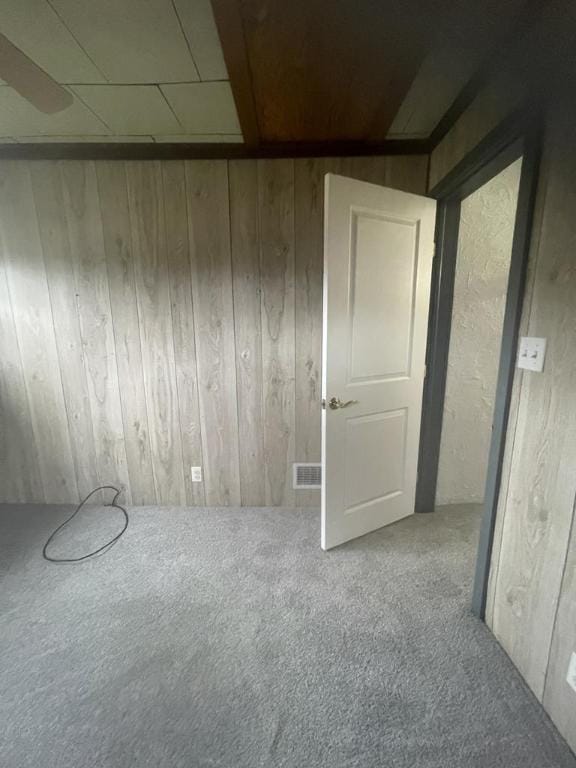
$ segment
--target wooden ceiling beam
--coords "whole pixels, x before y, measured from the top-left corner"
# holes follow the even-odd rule
[[[367,156],[428,154],[430,147],[428,140],[386,140],[381,142],[368,143],[364,142],[279,142],[249,146],[244,144],[208,143],[104,143],[63,143],[55,142],[0,145],[0,161],[9,159],[78,160],[164,160],[187,159],[239,159]]]

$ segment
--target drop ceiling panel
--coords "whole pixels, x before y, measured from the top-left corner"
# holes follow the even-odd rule
[[[171,0],[51,0],[52,4],[66,25],[99,68],[112,83],[148,83],[194,81],[198,80],[198,74]]]
[[[62,83],[83,82],[90,83],[105,82],[105,78],[82,49],[46,0],[0,0],[1,32],[57,81]]]
[[[228,82],[211,82],[209,83],[193,83],[166,85],[161,86],[162,91],[166,97],[186,132],[195,133],[219,133],[240,134],[241,132],[232,93]]]
[[[85,136],[77,135],[71,136],[18,136],[18,143],[134,143],[151,142],[151,136],[125,136],[93,135]],[[4,142],[4,139],[0,139],[0,142]]]
[[[219,38],[212,11],[210,0],[174,0],[175,6],[197,67],[201,80],[228,80],[228,75]]]
[[[107,128],[77,97],[69,108],[63,111],[50,115],[40,112],[11,88],[7,86],[0,86],[0,134],[16,137],[23,135],[48,136],[81,135],[100,135],[111,133]]]
[[[71,89],[98,115],[114,134],[150,135],[157,133],[182,133],[182,127],[178,122],[157,86],[151,85],[88,85],[84,86],[75,86]]]

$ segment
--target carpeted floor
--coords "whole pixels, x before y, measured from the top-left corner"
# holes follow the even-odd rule
[[[70,512],[62,507],[0,507],[1,583],[0,762],[4,768],[497,768],[576,768],[576,761],[487,629],[470,615],[468,607],[479,517],[476,509],[446,508],[433,515],[415,516],[328,553],[320,551],[318,512],[307,510],[133,509],[127,535],[104,556],[80,565],[54,565],[41,560],[41,547],[50,530]],[[78,555],[103,539],[119,522],[118,511],[88,509],[53,551]]]

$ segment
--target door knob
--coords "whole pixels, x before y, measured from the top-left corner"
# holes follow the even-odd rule
[[[338,398],[332,397],[329,402],[330,409],[335,410],[347,407],[356,404],[360,401],[356,400],[351,400],[344,402]]]

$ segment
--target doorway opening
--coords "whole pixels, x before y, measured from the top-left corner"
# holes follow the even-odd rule
[[[540,122],[537,117],[518,113],[497,127],[430,192],[438,201],[436,229],[436,256],[433,267],[426,362],[427,370],[424,393],[416,501],[416,512],[432,512],[437,502],[462,499],[482,504],[483,509],[472,601],[472,612],[484,619],[491,556],[523,298],[539,160]]]
[[[454,282],[452,315],[438,467],[435,506],[456,505],[467,507],[480,507],[484,500],[506,299],[522,160],[518,158],[512,163],[461,202],[458,242]]]

